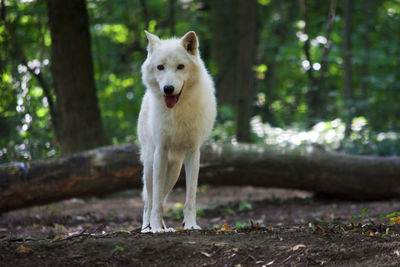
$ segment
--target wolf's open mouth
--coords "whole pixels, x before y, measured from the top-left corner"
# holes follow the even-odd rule
[[[184,87],[184,82],[183,84],[179,94],[175,95],[168,95],[170,96],[164,95],[164,97],[165,103],[168,108],[173,108],[177,103],[182,92]]]

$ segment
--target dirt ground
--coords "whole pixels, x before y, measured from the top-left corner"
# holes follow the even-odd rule
[[[139,234],[143,204],[142,204],[139,191],[128,191],[101,198],[72,199],[48,205],[5,213],[0,216],[0,266],[210,266],[311,266],[315,265],[338,266],[400,266],[400,212],[400,200],[360,202],[315,198],[310,193],[291,190],[268,189],[248,187],[218,187],[200,186],[198,194],[198,224],[204,228],[200,231],[184,231],[180,229],[182,218],[182,204],[184,200],[184,190],[178,188],[171,194],[166,207],[166,225],[176,227],[176,233],[156,234]]]

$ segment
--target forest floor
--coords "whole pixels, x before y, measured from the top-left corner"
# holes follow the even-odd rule
[[[140,192],[135,190],[116,194],[100,198],[76,199],[4,213],[0,217],[0,266],[7,266],[215,266],[310,266],[315,265],[338,266],[400,266],[400,217],[392,212],[400,211],[400,200],[361,202],[314,198],[310,193],[292,190],[268,189],[248,187],[215,187],[201,186],[198,193],[199,223],[204,229],[199,231],[188,231],[180,230],[184,197],[184,190],[179,188],[173,192],[167,202],[166,215],[166,224],[177,228],[176,233],[154,234],[143,234],[139,233],[143,205],[140,198]]]

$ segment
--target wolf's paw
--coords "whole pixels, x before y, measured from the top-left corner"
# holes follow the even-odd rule
[[[151,232],[151,228],[150,225],[146,225],[148,226],[142,226],[141,233],[147,233]]]
[[[150,231],[153,233],[160,233],[175,232],[175,229],[173,228],[168,227],[170,228],[168,228],[164,226],[160,228],[155,228],[154,230],[153,227]]]
[[[201,227],[196,224],[188,225],[190,224],[185,224],[184,229],[185,230],[201,230]]]
[[[161,228],[152,228],[151,231],[153,233],[164,233],[165,231],[165,229]]]

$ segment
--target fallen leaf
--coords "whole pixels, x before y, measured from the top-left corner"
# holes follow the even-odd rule
[[[250,228],[253,229],[258,229],[259,227],[259,223],[256,221],[255,223],[251,218],[250,221]]]
[[[305,245],[300,243],[301,244],[298,244],[294,246],[289,250],[293,251],[296,251],[301,248],[305,248],[306,246]]]
[[[28,254],[32,253],[32,249],[29,248],[25,246],[27,244],[23,244],[21,245],[16,249],[16,253],[19,254]]]
[[[56,231],[65,231],[66,229],[64,225],[58,224],[54,224],[54,227]]]
[[[202,251],[201,250],[201,254],[209,258],[211,258],[212,255],[206,252]]]
[[[398,250],[394,250],[393,254],[394,253],[397,257],[400,257],[400,251]]]
[[[227,245],[227,243],[222,242],[220,243],[214,243],[213,245],[217,247],[223,247]]]
[[[131,234],[131,232],[127,230],[117,230],[112,233],[114,234]]]
[[[224,223],[222,227],[220,228],[219,232],[231,232],[235,229],[233,228],[229,228],[227,223]]]
[[[389,219],[390,221],[395,223],[400,224],[400,216],[396,216],[398,217],[393,217]]]
[[[58,239],[62,240],[60,239],[64,239],[68,237],[68,235],[66,234],[62,234],[64,235],[60,235],[59,234]]]
[[[274,260],[270,261],[264,265],[268,266],[271,265],[274,263]]]
[[[324,233],[325,231],[321,226],[317,225],[316,224],[316,228],[315,231],[319,233]]]
[[[373,237],[371,236],[374,236],[374,233],[373,233],[369,231],[365,232],[365,235]]]

